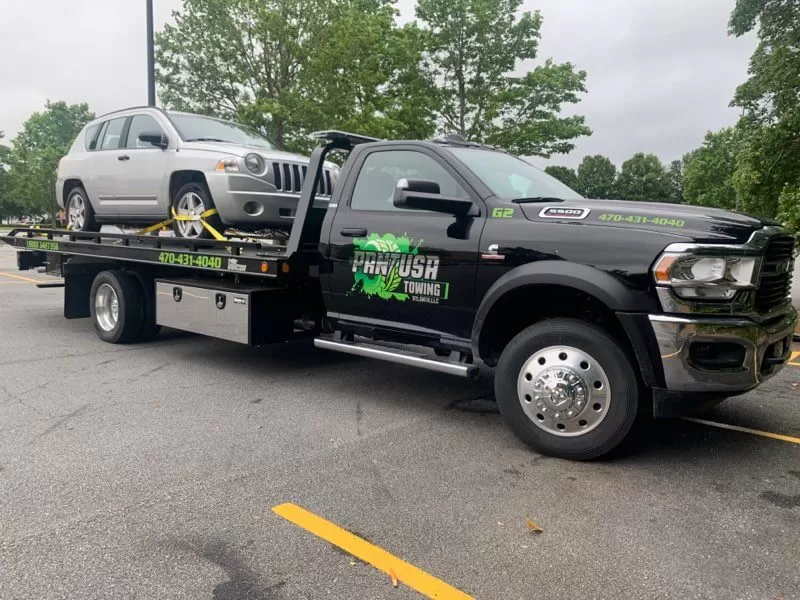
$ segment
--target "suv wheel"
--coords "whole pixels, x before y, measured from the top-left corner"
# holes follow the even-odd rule
[[[174,198],[173,205],[176,214],[183,215],[200,216],[206,211],[215,207],[207,188],[202,184],[192,182],[185,185],[180,188]],[[177,236],[184,238],[200,238],[205,239],[214,237],[199,220],[191,221],[174,220],[173,228]],[[204,219],[208,224],[221,233],[223,228],[219,216],[215,214]]]
[[[95,219],[95,214],[87,195],[83,187],[77,186],[69,193],[66,204],[66,215],[68,227],[71,231],[86,232],[91,232],[98,231],[99,229]]]
[[[639,386],[636,375],[627,357],[617,342],[602,330],[590,324],[575,319],[552,319],[528,327],[515,337],[504,350],[499,361],[495,379],[495,390],[499,408],[504,420],[523,441],[542,453],[574,460],[589,460],[607,454],[623,442],[631,430],[637,415]]]

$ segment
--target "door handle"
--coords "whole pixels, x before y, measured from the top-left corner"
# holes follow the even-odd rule
[[[126,155],[120,155],[116,158],[120,161],[126,161],[130,159],[130,156]]]
[[[365,237],[367,234],[367,228],[344,228],[340,230],[340,234],[344,237]]]

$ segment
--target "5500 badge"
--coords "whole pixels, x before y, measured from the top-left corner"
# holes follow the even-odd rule
[[[438,256],[420,253],[419,248],[423,240],[416,242],[405,236],[399,237],[390,233],[382,234],[373,233],[367,238],[358,238],[353,241],[354,249],[352,268],[354,283],[350,291],[389,300],[424,302],[436,304],[449,298],[450,282],[437,281],[440,260]]]

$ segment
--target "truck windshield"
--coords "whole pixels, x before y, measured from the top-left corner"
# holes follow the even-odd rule
[[[499,197],[510,200],[519,199],[556,199],[573,200],[583,198],[578,193],[548,174],[521,159],[501,152],[474,148],[447,147],[451,152],[472,171]]]
[[[277,151],[277,146],[265,136],[248,127],[236,123],[203,116],[181,113],[169,113],[169,117],[175,126],[183,141],[200,141],[219,142],[258,147]]]

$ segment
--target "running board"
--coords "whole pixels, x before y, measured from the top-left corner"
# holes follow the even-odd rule
[[[383,347],[354,342],[342,342],[319,338],[315,338],[314,343],[316,347],[405,365],[457,376],[474,380],[480,376],[480,368],[474,364],[457,363],[444,360],[437,360],[418,353],[400,351],[393,348]]]

